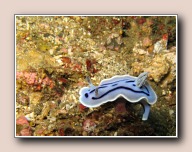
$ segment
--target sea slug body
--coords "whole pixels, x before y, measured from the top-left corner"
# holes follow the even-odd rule
[[[143,72],[137,77],[131,76],[129,75],[115,76],[109,79],[102,80],[99,86],[94,86],[91,82],[89,78],[87,80],[90,86],[91,87],[84,87],[79,91],[80,96],[79,100],[84,106],[89,107],[97,107],[104,103],[111,102],[115,100],[120,97],[121,97],[125,98],[128,102],[135,103],[139,102],[143,104],[144,109],[144,113],[142,119],[143,120],[147,120],[150,110],[150,106],[156,102],[157,100],[157,95],[147,81],[146,81],[148,73],[147,72]]]

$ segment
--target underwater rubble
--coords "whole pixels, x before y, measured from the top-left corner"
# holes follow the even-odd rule
[[[16,16],[16,77],[16,101],[15,105],[16,119],[16,135],[19,136],[176,136],[176,16]],[[98,85],[104,79],[117,75],[123,75],[127,74],[136,76],[145,71],[149,72],[148,81],[155,91],[158,97],[157,103],[152,106],[148,121],[142,121],[141,116],[143,112],[143,107],[139,104],[133,104],[120,97],[116,100],[102,105],[96,108],[90,108],[86,107],[79,102],[79,91],[82,87],[89,86],[85,78],[89,76],[94,85]]]

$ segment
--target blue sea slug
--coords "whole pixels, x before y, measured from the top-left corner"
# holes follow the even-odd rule
[[[150,110],[150,106],[156,102],[157,100],[157,96],[153,89],[152,88],[146,80],[147,78],[148,72],[143,72],[137,77],[131,76],[129,75],[115,76],[109,79],[103,79],[99,85],[100,86],[94,86],[89,78],[87,78],[88,82],[90,86],[88,87],[84,87],[79,91],[80,96],[79,100],[84,106],[89,107],[97,107],[107,102],[111,102],[115,100],[120,97],[124,98],[128,101],[132,103],[136,103],[139,102],[143,104],[144,110],[142,120],[147,120]]]

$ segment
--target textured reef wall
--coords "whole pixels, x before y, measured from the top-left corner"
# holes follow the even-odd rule
[[[17,136],[176,136],[176,20],[175,16],[114,16],[116,17],[108,16],[73,16],[69,17],[59,16],[17,16],[16,19],[16,110],[16,132]],[[121,98],[117,99],[116,101],[107,103],[97,108],[89,108],[85,107],[79,103],[79,90],[83,87],[88,85],[85,78],[89,75],[94,85],[98,85],[101,80],[117,75],[123,75],[127,74],[137,76],[144,71],[149,72],[148,81],[157,93],[158,99],[157,103],[151,107],[151,112],[147,121],[142,121],[141,117],[143,110],[141,105],[137,104],[132,104]]]

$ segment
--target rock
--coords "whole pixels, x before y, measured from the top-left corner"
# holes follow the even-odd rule
[[[50,112],[50,106],[48,102],[47,102],[43,104],[43,108],[40,116],[39,114],[38,117],[41,121],[44,117],[48,117],[48,113]]]
[[[94,130],[96,126],[96,125],[94,121],[90,119],[86,119],[83,123],[83,130],[89,132]]]
[[[24,106],[30,105],[29,104],[29,97],[23,93],[17,93],[16,96],[16,102]]]
[[[149,79],[153,79],[155,82],[159,82],[169,71],[170,66],[165,57],[160,55],[159,55],[154,58],[153,59],[151,62],[150,66],[149,66],[146,68],[144,68],[144,71],[149,72]]]
[[[145,37],[143,40],[143,43],[142,43],[144,47],[148,47],[152,45],[152,41],[149,37]]]
[[[138,44],[137,42],[133,48],[133,52],[141,55],[149,53],[145,50],[144,49],[142,42],[140,41]]]
[[[31,113],[26,115],[25,114],[25,118],[29,121],[35,120],[34,119],[34,112]]]
[[[115,113],[119,114],[123,114],[127,113],[126,107],[126,103],[124,101],[120,101],[120,99],[117,99],[118,102],[117,103],[115,106]]]
[[[30,101],[30,103],[35,105],[39,103],[41,100],[42,96],[43,96],[41,92],[33,92],[29,95]]]
[[[174,114],[174,110],[170,109],[172,110],[169,110],[169,115],[173,115]]]
[[[153,52],[155,53],[159,53],[165,50],[167,50],[167,44],[168,38],[168,34],[164,34],[162,39],[159,41],[158,41],[154,44],[154,48]]]
[[[45,54],[45,53],[35,50],[31,50],[23,54],[21,54],[18,56],[17,57],[17,71],[23,71],[29,69],[29,67],[31,67],[35,69],[37,69],[47,67],[54,67],[58,66],[57,61],[56,63],[54,58],[50,56]]]

